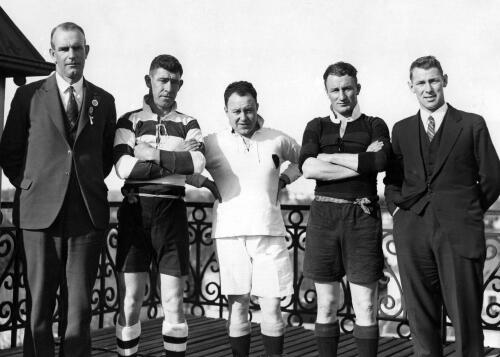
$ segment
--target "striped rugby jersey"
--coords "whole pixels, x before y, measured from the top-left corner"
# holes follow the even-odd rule
[[[193,118],[177,111],[176,102],[170,113],[161,118],[151,110],[149,103],[151,99],[148,94],[144,98],[143,108],[138,110],[126,113],[118,119],[114,142],[114,160],[116,173],[121,178],[126,180],[126,184],[162,184],[178,186],[185,186],[185,175],[202,172],[205,166],[204,145],[198,151],[178,151],[178,146],[187,140],[193,139],[203,143],[203,137],[198,122]],[[160,150],[160,164],[148,161],[143,161],[134,157],[134,147],[140,143],[147,143]]]

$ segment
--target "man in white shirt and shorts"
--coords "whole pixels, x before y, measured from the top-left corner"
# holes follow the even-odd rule
[[[206,167],[216,184],[202,176],[193,176],[188,183],[209,188],[220,201],[214,204],[212,236],[216,241],[222,293],[228,296],[229,308],[228,332],[233,355],[239,357],[248,356],[250,347],[250,323],[247,318],[251,294],[258,297],[262,313],[261,332],[267,356],[282,356],[285,327],[280,310],[280,298],[293,294],[293,272],[285,238],[285,230],[279,200],[279,191],[300,176],[297,164],[301,148],[295,140],[280,131],[263,127],[263,120],[258,114],[257,93],[252,84],[243,80],[229,85],[224,92],[225,110],[231,126],[229,130],[210,135],[205,138]],[[281,174],[281,165],[287,161],[291,163]]]

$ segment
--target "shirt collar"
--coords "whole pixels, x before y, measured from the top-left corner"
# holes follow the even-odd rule
[[[359,103],[357,103],[352,112],[351,116],[349,117],[345,117],[339,113],[335,112],[331,106],[330,107],[331,111],[330,116],[331,121],[336,124],[340,123],[342,118],[345,118],[347,122],[352,122],[358,119],[361,115],[361,113]]]
[[[429,111],[429,110],[423,107],[420,107],[420,114],[421,118],[424,122],[425,124],[428,120],[429,116],[433,115],[432,116],[437,123],[441,123],[442,122],[447,111],[448,107],[447,103],[445,102],[442,106],[433,112]]]
[[[72,84],[68,83],[60,74],[56,72],[56,80],[57,86],[60,92],[60,93],[65,94],[67,90],[70,86],[73,86],[75,93],[75,95],[79,95],[82,93],[83,87],[83,76],[76,82]]]
[[[257,124],[257,128],[254,134],[260,130],[263,126],[264,120],[258,113]],[[231,127],[231,133],[236,135],[240,135],[239,134],[235,132],[234,128]]]
[[[152,99],[151,95],[149,94],[148,94],[144,96],[143,101],[143,112],[145,112],[152,115],[157,116],[157,114],[152,111],[150,103],[151,103]],[[177,109],[177,104],[178,103],[174,102],[169,113],[160,118],[163,118],[171,114],[171,113],[175,113]]]

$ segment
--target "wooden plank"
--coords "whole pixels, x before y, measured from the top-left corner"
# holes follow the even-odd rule
[[[212,319],[204,317],[186,316],[189,327],[189,335],[187,357],[232,357],[226,330],[226,319]],[[316,343],[313,331],[298,327],[287,327],[285,338],[285,347],[284,351],[287,357],[317,357]],[[159,357],[164,355],[161,331],[162,318],[142,322],[141,327],[142,333],[138,357]],[[115,327],[108,327],[92,332],[93,344],[92,357],[116,357]],[[412,350],[413,346],[411,340],[392,338],[380,338],[378,357],[406,357],[413,356]],[[352,334],[341,334],[339,344],[338,353],[339,357],[352,357],[357,356],[357,348]],[[253,323],[250,357],[257,357],[265,354],[260,334],[260,325]],[[22,357],[22,347],[0,351],[0,357]],[[500,357],[500,349],[485,348],[485,356],[492,357]],[[453,355],[455,348],[454,344],[449,344],[444,349],[444,355]]]

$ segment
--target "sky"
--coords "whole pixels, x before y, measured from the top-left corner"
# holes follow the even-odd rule
[[[358,70],[358,79],[362,87],[358,99],[363,113],[383,118],[390,128],[398,121],[417,112],[419,105],[407,85],[409,65],[418,57],[431,54],[439,59],[450,80],[445,92],[445,99],[456,108],[484,115],[498,153],[500,145],[500,123],[495,104],[500,94],[500,20],[500,2],[493,0],[402,1],[398,0],[345,1],[335,0],[177,0],[107,1],[91,0],[0,0],[1,6],[47,61],[51,61],[48,50],[51,28],[64,21],[74,21],[84,28],[90,51],[86,64],[84,77],[115,95],[118,115],[139,108],[146,90],[144,78],[152,59],[158,54],[167,53],[176,56],[184,67],[184,84],[177,98],[179,110],[196,118],[205,134],[226,129],[228,125],[224,112],[223,91],[228,84],[237,80],[249,80],[258,90],[259,112],[265,119],[265,125],[284,131],[300,142],[306,123],[315,117],[329,115],[329,103],[324,91],[322,75],[327,65],[341,60],[352,63]],[[7,113],[16,86],[8,78],[5,109]],[[312,185],[303,179],[290,189],[297,192],[312,191]],[[114,176],[107,181],[111,189],[120,187],[120,181]],[[2,188],[8,188],[4,178]]]

